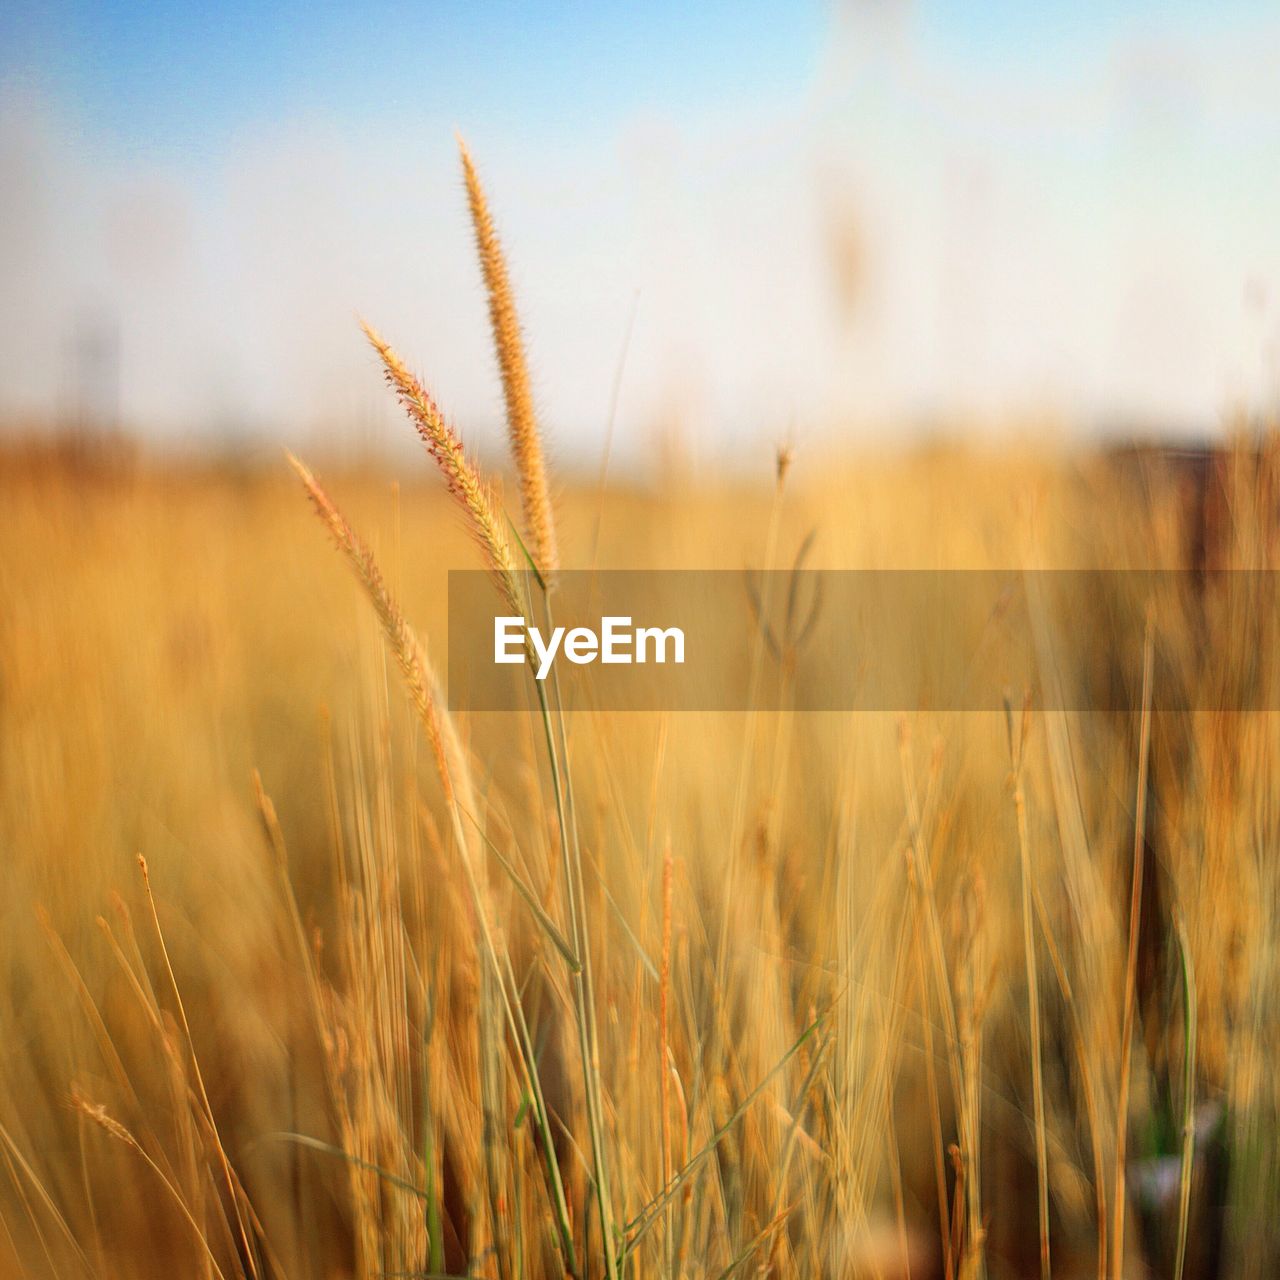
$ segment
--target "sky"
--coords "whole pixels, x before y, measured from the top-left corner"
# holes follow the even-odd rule
[[[1169,434],[1214,433],[1234,414],[1274,407],[1280,344],[1280,17],[1259,3],[927,2],[624,4],[78,4],[12,0],[0,10],[0,431],[36,422],[113,420],[157,443],[257,446],[322,439],[338,449],[386,448],[404,437],[355,322],[365,315],[400,349],[481,449],[499,440],[501,403],[454,145],[459,130],[475,153],[510,259],[552,452],[588,466],[611,437],[620,457],[637,457],[669,437],[706,459],[736,456],[786,435],[829,434],[856,442],[938,429],[997,431],[1051,419],[1076,432],[1138,428]]]

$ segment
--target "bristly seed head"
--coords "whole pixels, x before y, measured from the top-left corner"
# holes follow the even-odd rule
[[[305,464],[290,453],[287,458],[301,479],[315,509],[359,579],[374,608],[387,643],[402,672],[412,702],[426,730],[447,799],[452,800],[457,782],[465,783],[466,772],[460,745],[447,712],[442,711],[438,684],[421,641],[405,619],[384,580],[373,555]]]
[[[477,250],[488,296],[491,328],[503,386],[509,437],[518,473],[524,519],[535,563],[544,576],[552,576],[559,567],[559,555],[540,434],[534,406],[524,344],[504,254],[475,165],[461,137],[458,142]]]
[[[462,442],[422,384],[407,368],[399,356],[371,325],[361,320],[362,329],[382,361],[387,380],[407,412],[430,455],[439,467],[449,489],[462,508],[470,526],[485,553],[503,596],[516,613],[523,612],[516,577],[516,562],[491,490],[467,455]]]

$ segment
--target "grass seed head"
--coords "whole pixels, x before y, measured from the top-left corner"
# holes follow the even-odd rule
[[[409,371],[400,357],[372,326],[362,321],[363,331],[382,361],[387,380],[408,414],[430,455],[440,469],[449,490],[463,510],[469,526],[479,542],[504,597],[516,613],[522,613],[516,579],[516,562],[504,526],[504,519],[496,503],[491,489],[468,456],[460,439],[421,382]]]
[[[531,543],[530,550],[541,573],[551,575],[559,568],[559,554],[542,447],[522,335],[504,255],[475,165],[464,141],[458,140],[475,240],[487,292],[492,333],[503,386],[509,438],[517,467],[525,525]]]

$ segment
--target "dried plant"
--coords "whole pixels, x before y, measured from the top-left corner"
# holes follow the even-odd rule
[[[473,159],[461,137],[458,142],[476,245],[487,292],[492,333],[503,386],[509,439],[518,474],[525,525],[534,559],[543,576],[552,576],[560,566],[559,554],[539,427],[534,407],[524,344],[505,258]]]
[[[1076,671],[1045,603],[1032,604],[1045,707],[1028,696],[1019,716],[909,714],[896,739],[887,717],[775,713],[756,697],[746,717],[565,711],[552,679],[531,692],[531,714],[451,716],[420,632],[436,634],[441,580],[468,533],[511,611],[551,614],[557,549],[506,270],[470,159],[463,157],[504,377],[531,560],[492,486],[422,384],[372,329],[369,340],[447,486],[400,510],[406,546],[432,549],[393,589],[376,554],[306,464],[289,460],[367,600],[378,631],[322,604],[350,586],[276,474],[141,471],[128,485],[100,484],[83,471],[0,464],[0,564],[10,609],[0,611],[0,844],[7,861],[0,1027],[0,1273],[118,1280],[469,1275],[477,1280],[693,1280],[754,1275],[772,1280],[1010,1280],[1024,1276],[1269,1280],[1279,1254],[1280,1053],[1280,717],[1157,710],[1173,679],[1201,693],[1255,681],[1274,689],[1274,616],[1230,575],[1205,586],[1188,616],[1121,642],[1108,600],[1087,600],[1069,621],[1117,671]],[[1186,486],[1154,480],[1155,532],[1137,530],[1123,501],[1087,501],[1060,462],[935,450],[818,474],[786,448],[758,460],[758,482],[626,496],[566,486],[564,511],[583,528],[607,501],[613,536],[639,567],[739,569],[742,528],[751,561],[796,565],[817,545],[838,564],[1007,565],[1026,545],[1013,493],[1048,494],[1043,563],[1186,564]],[[1275,456],[1222,456],[1223,500],[1198,504],[1203,558],[1273,562]],[[761,579],[754,627],[744,672],[758,695],[772,679],[793,692],[819,628],[796,590],[769,603]],[[1124,724],[1067,710],[1079,679],[1126,681],[1143,700]],[[999,640],[958,623],[936,642],[999,662]],[[347,470],[342,501],[370,505],[382,484]],[[401,673],[414,716],[393,714],[390,667]],[[125,534],[87,555],[83,523]],[[1226,660],[1212,667],[1208,635],[1225,636]]]
[[[469,774],[452,720],[444,706],[440,689],[421,640],[409,626],[387,586],[370,549],[358,535],[306,465],[290,452],[287,459],[299,476],[318,516],[325,524],[362,585],[380,623],[388,647],[402,673],[411,702],[422,723],[449,803],[453,802],[456,788],[462,784],[464,807],[471,809]]]
[[[388,383],[392,387],[431,456],[438,466],[449,490],[455,497],[483,551],[503,596],[516,612],[522,611],[516,576],[517,566],[491,486],[484,480],[466,452],[458,435],[448,423],[432,398],[395,352],[369,324],[362,323],[365,334],[382,361]]]

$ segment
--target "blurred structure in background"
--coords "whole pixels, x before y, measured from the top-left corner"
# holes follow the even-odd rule
[[[110,314],[86,312],[75,320],[68,351],[70,395],[64,418],[73,436],[82,442],[103,441],[117,434],[120,428],[120,338],[118,325]]]

